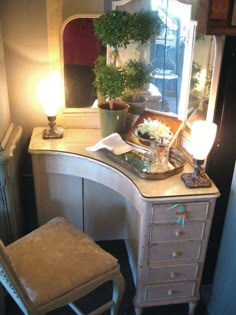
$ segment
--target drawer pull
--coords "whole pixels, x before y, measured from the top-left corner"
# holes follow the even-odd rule
[[[170,289],[169,291],[168,289],[168,295],[171,296],[174,294],[174,291]]]
[[[175,236],[178,237],[182,235],[182,232],[180,231],[175,231]]]
[[[179,255],[178,252],[174,252],[176,251],[172,252],[172,257],[174,257],[174,258],[178,256]]]
[[[176,277],[177,276],[176,273],[172,272],[171,271],[170,276],[172,279]]]
[[[184,204],[175,204],[171,206],[166,209],[167,211],[177,208],[179,208],[179,211],[177,212],[176,213],[177,220],[176,221],[177,224],[181,224],[183,228],[184,226],[185,220],[187,217],[187,215]]]

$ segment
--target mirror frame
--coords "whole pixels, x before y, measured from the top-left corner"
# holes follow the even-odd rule
[[[215,58],[213,64],[214,64],[211,84],[209,96],[208,107],[207,113],[206,120],[212,122],[214,117],[216,99],[217,99],[219,81],[220,77],[222,60],[224,48],[225,38],[224,36],[220,36],[216,35],[214,36],[215,42],[215,53],[216,51]],[[193,164],[193,160],[191,154],[191,146],[190,141],[191,129],[191,125],[186,119],[185,124],[185,125],[183,129],[179,138],[179,143],[178,145],[180,149],[185,155],[188,161],[192,166]]]
[[[51,68],[60,70],[64,80],[63,66],[61,61],[63,57],[63,45],[61,39],[66,24],[70,21],[76,18],[94,18],[98,17],[103,13],[85,13],[75,14],[63,20],[61,15],[57,16],[55,22],[55,14],[52,21],[52,10],[55,13],[54,7],[47,7],[47,16],[49,24],[48,29],[48,33],[50,61]],[[81,108],[66,108],[64,101],[64,106],[59,114],[59,121],[67,128],[100,128],[100,125],[98,109],[89,107]],[[209,106],[207,116],[207,120],[211,120],[213,119],[215,103],[217,95],[217,91],[220,73],[221,63],[224,44],[224,36],[215,36],[216,42],[216,51],[217,51],[215,59],[211,88],[209,99]],[[120,0],[118,1],[111,1],[112,9],[126,4],[133,0]]]
[[[63,109],[64,123],[65,127],[78,128],[99,128],[100,126],[98,109],[89,107],[79,108],[67,108],[65,102],[65,98],[64,99],[64,111]],[[75,14],[64,20],[61,25],[59,34],[60,42],[60,60],[63,61],[63,33],[66,26],[69,22],[75,19],[82,18],[97,18],[102,14],[94,13],[81,13]],[[62,61],[61,63],[61,73],[63,84],[64,82],[64,69]],[[63,96],[65,97],[65,92]]]

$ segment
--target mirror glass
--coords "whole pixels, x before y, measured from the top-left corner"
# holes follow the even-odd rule
[[[182,120],[186,120],[197,111],[206,116],[211,92],[212,78],[216,57],[216,42],[214,36],[205,36],[196,33],[197,20],[194,16],[197,11],[197,0],[187,1],[193,4],[186,4],[176,0],[123,0],[112,2],[112,9],[119,9],[133,12],[142,9],[148,9],[157,10],[162,21],[161,34],[147,45],[140,45],[136,43],[129,45],[127,49],[119,49],[121,63],[130,58],[142,58],[154,68],[152,80],[144,93],[147,99],[146,108],[160,111],[169,112]],[[109,63],[109,48],[101,47],[93,32],[93,19],[99,16],[82,16],[78,14],[69,20],[62,33],[63,65],[65,85],[66,108],[74,108],[93,107],[96,102],[96,92],[93,85],[94,75],[92,70],[96,57],[100,54],[107,54]]]
[[[106,55],[106,48],[101,46],[93,31],[93,22],[94,18],[78,17],[69,21],[65,26],[63,32],[63,65],[65,93],[65,99],[66,107],[72,108],[91,107],[96,99],[96,91],[93,84],[94,80],[94,75],[93,68],[96,60],[99,55]]]

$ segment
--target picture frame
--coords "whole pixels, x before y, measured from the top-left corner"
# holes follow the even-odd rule
[[[227,21],[228,17],[228,15],[230,4],[230,0],[212,0],[210,14],[210,19],[220,21]]]
[[[178,136],[184,124],[183,121],[182,121],[175,117],[164,113],[150,110],[145,110],[138,118],[126,136],[125,139],[126,142],[134,146],[144,149],[149,149],[149,145],[145,142],[142,142],[139,137],[138,138],[135,134],[135,130],[137,129],[138,125],[144,122],[144,119],[150,118],[153,120],[157,120],[166,125],[171,129],[169,130],[173,133],[173,137],[170,144],[170,147],[175,145]]]

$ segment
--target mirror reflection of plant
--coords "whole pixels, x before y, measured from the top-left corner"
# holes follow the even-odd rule
[[[94,33],[98,38],[102,45],[109,45],[112,47],[118,48],[120,47],[127,48],[127,45],[132,42],[139,42],[143,44],[147,43],[151,39],[159,35],[162,22],[159,16],[157,11],[145,10],[147,11],[142,10],[138,12],[130,13],[126,11],[122,10],[111,10],[101,15],[99,18],[94,20]]]
[[[208,96],[210,92],[210,90],[212,79],[213,71],[213,67],[211,66],[207,72],[206,79],[205,87],[206,89],[205,93],[207,97]]]
[[[192,69],[192,73],[190,87],[191,90],[195,90],[199,84],[200,80],[200,73],[202,69],[202,66],[198,63],[195,61],[193,61]]]
[[[138,12],[134,12],[131,17],[129,26],[130,30],[129,35],[130,41],[139,42],[142,44],[146,44],[149,40],[154,38],[160,35],[160,33],[162,22],[158,14],[158,11],[154,11],[148,10],[146,11],[142,10]]]
[[[94,84],[97,89],[98,93],[102,96],[108,98],[108,99],[111,111],[112,110],[115,99],[123,95],[125,88],[125,74],[122,68],[120,67],[116,67],[112,64],[107,65],[106,62],[106,57],[104,56],[99,56],[94,67],[95,79]]]
[[[130,13],[126,11],[122,10],[113,10],[103,13],[99,18],[94,20],[94,32],[98,39],[102,45],[108,45],[112,47],[111,55],[113,64],[116,65],[119,53],[118,52],[118,48],[122,47],[127,49],[127,45],[133,42],[138,42],[142,44],[146,44],[150,39],[157,37],[160,33],[161,23],[162,23],[157,11],[145,10],[147,11],[142,10],[138,12]]]
[[[125,73],[126,83],[125,96],[129,97],[132,96],[134,101],[138,96],[145,88],[146,85],[149,84],[152,78],[152,74],[153,70],[151,66],[147,64],[143,61],[141,60],[131,59],[127,61],[126,61],[123,67],[123,69]]]
[[[109,45],[116,48],[121,47],[126,48],[129,43],[129,31],[127,26],[130,20],[130,13],[126,11],[122,10],[112,10],[103,14],[97,19],[94,20],[94,32],[97,37],[102,45]]]

